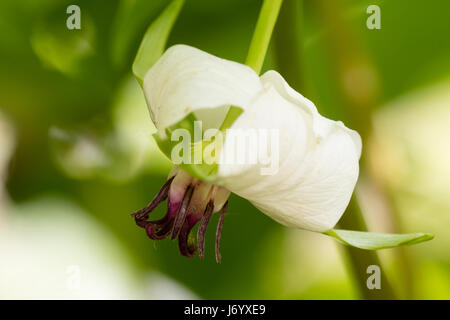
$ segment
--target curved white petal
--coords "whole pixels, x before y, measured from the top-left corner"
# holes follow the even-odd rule
[[[232,126],[231,130],[272,129],[278,132],[279,170],[273,175],[262,175],[261,169],[270,166],[261,163],[245,164],[230,163],[241,150],[237,151],[236,144],[228,131],[222,152],[217,182],[231,191],[249,200],[259,209],[275,220],[285,225],[321,232],[332,228],[338,221],[348,204],[358,177],[359,168],[358,163],[361,151],[361,140],[358,133],[345,127],[341,122],[336,122],[322,117],[317,111],[313,103],[293,90],[277,72],[269,71],[261,77],[264,88]],[[270,155],[276,163],[276,148],[272,148]],[[250,147],[245,149],[249,157],[256,151]]]
[[[222,59],[192,47],[184,45],[176,45],[169,48],[148,72],[144,79],[143,86],[151,117],[161,136],[165,136],[165,128],[176,123],[193,111],[198,118],[204,121],[203,127],[216,127],[221,124],[230,105],[236,106],[246,109],[253,97],[263,88],[258,76],[251,68],[235,62]]]
[[[270,70],[261,76],[261,80],[265,86],[274,86],[279,94],[285,99],[300,107],[307,112],[311,114],[314,119],[313,126],[314,131],[319,139],[327,136],[331,130],[335,129],[338,126],[349,134],[354,141],[358,154],[358,159],[361,155],[362,143],[360,136],[356,131],[348,128],[340,121],[335,121],[324,117],[318,113],[317,109],[313,103],[299,93],[292,89],[279,73],[273,70]]]

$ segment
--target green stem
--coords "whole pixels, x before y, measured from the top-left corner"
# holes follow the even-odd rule
[[[246,60],[245,64],[252,68],[255,72],[259,74],[262,68],[271,37],[278,15],[283,0],[264,0],[252,38]],[[229,128],[240,115],[243,111],[239,108],[231,106],[220,128],[223,131]]]
[[[255,29],[245,64],[252,68],[255,72],[259,74],[263,65],[264,60],[270,41],[271,37],[278,15],[283,0],[264,0]]]

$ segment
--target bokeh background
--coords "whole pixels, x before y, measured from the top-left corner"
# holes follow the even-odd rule
[[[155,243],[136,227],[129,214],[147,204],[163,184],[171,166],[157,148],[151,136],[153,129],[140,87],[131,74],[131,64],[145,30],[169,2],[161,0],[68,1],[62,0],[1,0],[0,9],[0,299],[30,298],[157,299],[175,298],[236,299],[354,299],[361,298],[342,246],[324,236],[280,226],[256,210],[245,200],[232,195],[223,230],[221,265],[215,264],[212,227],[207,235],[206,259],[188,259],[178,255],[177,244],[167,240]],[[323,115],[340,120],[361,131],[371,127],[366,139],[363,158],[366,175],[361,177],[356,193],[370,230],[386,232],[429,232],[437,235],[433,241],[402,249],[380,251],[383,269],[399,297],[419,299],[450,299],[450,20],[450,2],[445,0],[404,0],[388,1],[344,0],[338,1],[286,0],[281,12],[264,68],[280,70],[294,87],[315,103]],[[227,59],[244,62],[261,3],[256,0],[187,0],[169,39],[169,44],[186,43]],[[381,30],[368,30],[366,8],[373,3],[381,7]],[[66,9],[72,3],[81,7],[81,30],[68,30]],[[211,225],[218,223],[214,215]],[[164,214],[162,205],[157,214]]]

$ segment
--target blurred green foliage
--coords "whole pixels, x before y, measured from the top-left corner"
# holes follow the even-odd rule
[[[136,269],[137,277],[149,270],[158,270],[185,285],[201,298],[288,298],[356,298],[357,294],[332,243],[300,230],[287,230],[259,212],[245,200],[232,195],[222,238],[222,265],[215,264],[213,249],[213,231],[207,234],[206,259],[187,259],[179,255],[176,244],[167,240],[155,244],[136,226],[128,214],[148,203],[164,182],[170,166],[151,140],[152,127],[139,86],[131,76],[131,64],[145,30],[169,2],[164,0],[62,1],[1,0],[0,5],[0,108],[10,119],[17,133],[17,147],[11,162],[7,184],[8,192],[14,203],[26,202],[43,194],[53,194],[72,200],[110,230],[125,248]],[[450,75],[450,25],[448,17],[450,2],[443,0],[424,1],[416,0],[381,1],[377,0],[346,0],[338,14],[343,16],[354,37],[375,68],[381,88],[380,106],[400,96],[444,79]],[[187,0],[170,37],[169,44],[182,43],[194,46],[224,58],[244,62],[260,6],[258,0],[229,0],[225,1]],[[302,76],[301,92],[315,103],[324,114],[335,119],[346,119],[344,100],[338,89],[334,60],[327,42],[328,27],[319,17],[313,0],[304,1],[302,38],[303,70],[297,70]],[[420,298],[450,298],[450,288],[442,283],[450,278],[450,249],[441,247],[437,255],[427,255],[422,248],[412,248],[420,288],[416,296]],[[75,3],[81,7],[82,30],[67,30],[66,25],[66,7]],[[382,30],[368,30],[365,25],[367,17],[366,9],[371,3],[381,6]],[[274,50],[266,58],[264,70],[276,69]],[[443,246],[438,237],[433,243],[421,246]],[[423,214],[434,215],[430,207]],[[217,224],[217,216],[213,216],[211,224]]]

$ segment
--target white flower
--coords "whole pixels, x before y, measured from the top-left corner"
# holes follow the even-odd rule
[[[359,167],[358,163],[361,152],[361,140],[358,133],[345,127],[342,123],[330,120],[320,115],[313,103],[291,88],[276,71],[268,71],[260,77],[250,68],[244,65],[219,58],[192,47],[177,45],[168,49],[147,73],[143,82],[143,86],[151,117],[161,139],[167,139],[166,129],[176,124],[191,113],[203,123],[203,128],[219,128],[224,120],[230,105],[238,107],[244,111],[232,125],[230,129],[275,129],[279,134],[279,169],[274,175],[261,175],[262,163],[244,164],[220,162],[213,184],[247,199],[260,210],[281,224],[321,232],[326,231],[334,227],[347,207],[358,177]],[[222,160],[235,151],[225,135],[225,142],[220,155]]]

